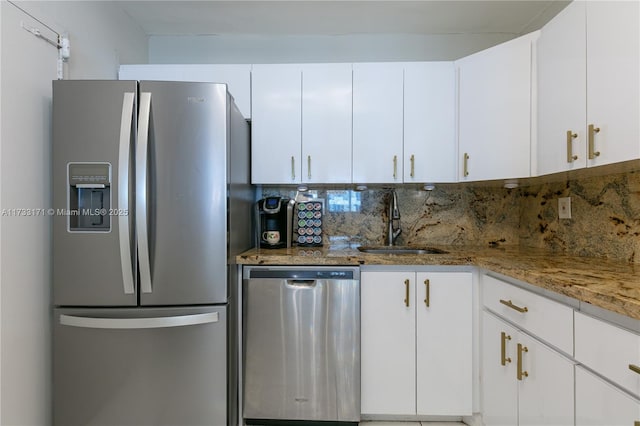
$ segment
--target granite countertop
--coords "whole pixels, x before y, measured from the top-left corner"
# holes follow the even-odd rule
[[[640,265],[597,258],[560,255],[543,250],[512,247],[502,247],[434,246],[449,253],[443,254],[375,254],[359,252],[356,246],[347,245],[313,248],[267,249],[251,249],[236,257],[237,264],[260,265],[311,265],[315,266],[332,265],[439,265],[450,266],[469,265],[489,270],[578,300],[635,319],[640,319]]]

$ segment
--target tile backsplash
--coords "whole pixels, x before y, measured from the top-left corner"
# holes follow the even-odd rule
[[[401,216],[402,233],[396,244],[469,245],[504,245],[546,248],[554,252],[585,256],[604,257],[640,263],[640,172],[629,172],[621,174],[566,180],[560,182],[528,185],[515,189],[468,184],[439,184],[432,192],[405,185],[396,186]],[[378,187],[360,192],[329,188],[319,188],[313,192],[319,198],[325,199],[325,215],[323,227],[326,244],[337,244],[347,242],[365,244],[384,244],[387,231],[387,200],[390,192],[388,188]],[[571,197],[572,219],[558,219],[558,197]],[[294,197],[296,193],[291,187],[263,186],[262,196],[275,195]]]

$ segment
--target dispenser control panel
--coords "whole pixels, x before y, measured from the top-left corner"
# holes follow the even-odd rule
[[[111,163],[68,163],[68,195],[67,199],[68,227],[68,232],[109,232],[111,228],[111,215],[109,214],[111,206]]]

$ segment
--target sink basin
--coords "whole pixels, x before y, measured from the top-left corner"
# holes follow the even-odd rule
[[[449,252],[443,250],[431,247],[398,246],[359,246],[358,250],[365,253],[378,254],[445,254]]]

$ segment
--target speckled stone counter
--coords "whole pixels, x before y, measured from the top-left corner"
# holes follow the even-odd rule
[[[237,264],[264,265],[437,265],[449,266],[462,265],[471,265],[501,274],[578,300],[640,321],[640,265],[632,263],[612,261],[598,258],[557,255],[542,249],[469,247],[465,246],[436,246],[449,252],[445,254],[372,254],[359,252],[356,247],[346,245],[328,248],[252,249],[236,257]]]

